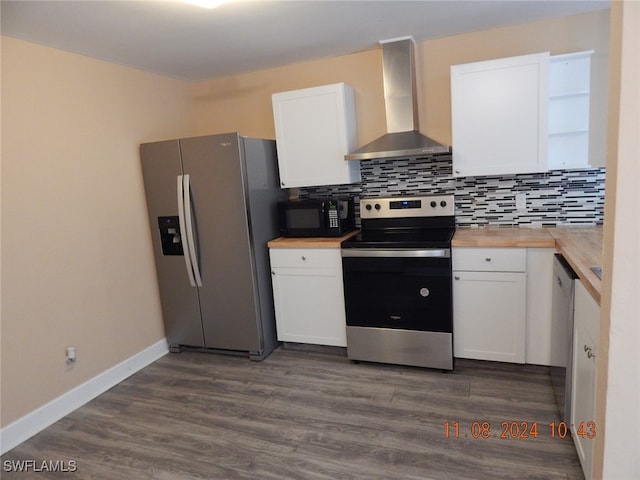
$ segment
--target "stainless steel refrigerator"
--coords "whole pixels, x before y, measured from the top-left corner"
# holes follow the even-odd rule
[[[276,202],[287,196],[279,187],[275,141],[247,138],[235,133],[230,133],[141,144],[140,152],[165,328],[171,351],[178,351],[185,347],[205,348],[232,353],[247,353],[252,360],[263,360],[277,345],[267,242],[278,236]]]

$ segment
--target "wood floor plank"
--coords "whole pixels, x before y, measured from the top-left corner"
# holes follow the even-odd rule
[[[230,479],[373,480],[518,479],[583,480],[575,449],[570,440],[551,439],[548,423],[559,420],[547,368],[459,360],[453,373],[409,367],[350,362],[345,356],[329,352],[279,348],[263,362],[251,362],[245,358],[190,352],[167,355],[4,455],[1,461],[77,461],[76,473],[2,472],[2,478],[147,479],[161,480]],[[538,422],[539,435],[534,438],[500,438],[502,422]],[[445,435],[444,422],[459,422],[459,437]],[[475,438],[481,422],[491,422],[488,438]]]

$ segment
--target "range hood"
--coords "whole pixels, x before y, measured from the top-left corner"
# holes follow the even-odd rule
[[[381,41],[383,53],[383,77],[387,130],[387,134],[345,156],[345,160],[363,160],[419,157],[450,153],[452,148],[441,144],[419,133],[418,110],[416,94],[416,81],[414,57],[414,46],[412,37],[403,38]]]

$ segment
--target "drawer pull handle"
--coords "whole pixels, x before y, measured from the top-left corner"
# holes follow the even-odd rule
[[[301,259],[304,261],[306,261],[306,257],[305,256],[301,256]]]
[[[491,262],[492,259],[490,257],[486,257],[485,260],[487,262]]]
[[[455,276],[454,279],[456,280],[460,280],[460,277],[459,276]]]

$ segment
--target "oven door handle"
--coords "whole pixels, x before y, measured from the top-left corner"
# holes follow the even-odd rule
[[[437,249],[424,249],[420,250],[412,249],[389,249],[367,248],[343,248],[341,251],[341,257],[363,257],[386,258],[411,257],[427,257],[450,258],[451,252],[449,248]]]

